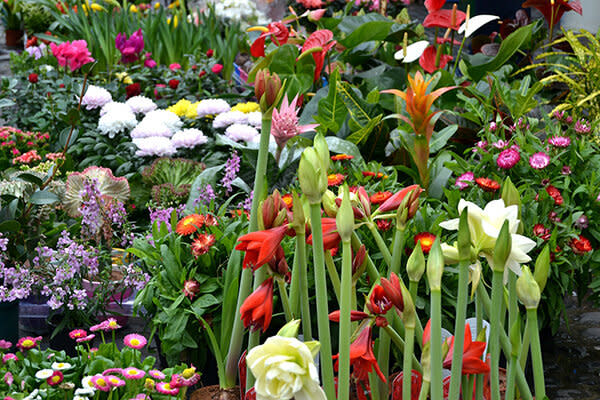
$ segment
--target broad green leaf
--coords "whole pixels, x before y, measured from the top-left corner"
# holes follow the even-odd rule
[[[321,125],[317,129],[325,134],[329,131],[337,133],[346,118],[348,112],[346,107],[337,92],[338,83],[340,78],[337,68],[330,77],[328,96],[320,100],[318,104],[318,114],[314,116],[314,120]]]
[[[430,155],[440,150],[445,146],[447,142],[454,134],[458,130],[458,125],[450,125],[438,132],[434,132],[430,144]]]
[[[60,201],[59,197],[55,194],[51,192],[44,190],[34,192],[32,196],[30,197],[30,201],[32,204],[39,205],[53,204]]]
[[[328,145],[330,151],[335,153],[342,154],[346,154],[354,156],[357,161],[360,161],[362,158],[359,148],[352,142],[348,140],[342,139],[335,136],[328,136],[325,138]]]

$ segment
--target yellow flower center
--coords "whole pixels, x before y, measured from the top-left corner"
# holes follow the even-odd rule
[[[120,381],[116,378],[110,378],[110,382],[114,384],[120,383],[118,382]]]
[[[117,324],[116,321],[110,321],[109,323],[109,327],[116,327]]]
[[[98,378],[96,381],[96,383],[100,386],[106,386],[107,384],[107,382],[103,379],[105,378]]]
[[[164,387],[163,385],[164,389],[168,390],[171,390],[170,384],[169,383],[165,383]]]
[[[126,372],[130,375],[136,375],[137,373],[138,372],[134,369],[130,369]]]
[[[182,376],[186,379],[190,379],[194,374],[195,372],[195,368],[187,368],[182,372]]]
[[[63,368],[64,367],[64,363],[58,363],[57,366],[57,368]]]
[[[140,343],[139,339],[135,338],[134,338],[130,340],[130,344],[133,346],[139,346],[140,344]]]
[[[35,346],[35,342],[29,339],[27,339],[23,341],[22,344],[23,347],[31,347]]]
[[[190,217],[189,217],[185,219],[184,218],[183,225],[187,226],[193,224],[194,220],[194,218]]]
[[[55,384],[59,382],[60,380],[60,376],[56,375],[51,378],[52,383],[56,383]]]

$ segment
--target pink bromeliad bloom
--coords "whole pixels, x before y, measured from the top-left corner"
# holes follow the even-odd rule
[[[550,162],[550,158],[548,155],[543,152],[539,152],[534,154],[529,158],[529,163],[532,168],[537,169],[543,169],[548,166]]]
[[[271,132],[279,148],[283,149],[289,139],[301,133],[311,131],[318,126],[318,124],[298,125],[298,110],[296,107],[298,96],[295,96],[291,103],[288,103],[287,93],[283,99],[280,108],[273,110]]]
[[[87,47],[87,42],[84,40],[76,40],[72,42],[64,42],[59,45],[53,43],[49,44],[53,54],[56,58],[60,66],[64,67],[68,65],[71,71],[72,72],[80,68],[86,64],[95,61],[91,56],[91,54]]]

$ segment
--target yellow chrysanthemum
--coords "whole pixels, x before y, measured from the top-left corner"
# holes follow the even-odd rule
[[[171,9],[172,9],[179,6],[179,0],[176,1],[168,5],[168,8]]]
[[[126,72],[120,72],[115,74],[116,78],[121,82],[128,85],[131,84],[133,84],[133,81]]]
[[[255,112],[260,110],[260,106],[258,103],[254,102],[249,102],[245,103],[239,103],[232,107],[230,111],[239,111],[244,113],[248,113]]]
[[[191,104],[186,111],[185,115],[184,116],[189,119],[194,119],[198,117],[197,110],[197,108],[200,102],[194,102],[196,103],[191,103]]]
[[[189,100],[185,99],[181,99],[175,104],[167,108],[167,111],[170,111],[174,113],[180,117],[186,115],[188,111],[188,110],[192,105],[192,104]]]
[[[159,2],[157,2],[154,4],[154,8],[156,9],[159,9],[161,5]]]

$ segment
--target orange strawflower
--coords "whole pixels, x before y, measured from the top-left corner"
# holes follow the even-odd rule
[[[331,160],[335,161],[350,160],[354,158],[354,156],[346,154],[336,154],[338,155],[331,156]]]
[[[292,208],[293,204],[293,196],[289,193],[282,196],[282,199],[285,204],[287,209],[289,210]]]
[[[332,174],[328,175],[328,186],[337,186],[344,182],[345,178],[346,177],[342,174],[336,173],[338,174]]]
[[[181,219],[178,223],[176,228],[176,232],[181,235],[190,235],[197,231],[198,229],[202,227],[205,221],[205,217],[203,215],[195,214],[191,214]]]
[[[428,254],[429,253],[434,242],[435,242],[436,236],[429,232],[422,232],[415,235],[414,240],[415,245],[420,241],[421,247],[424,254]]]

